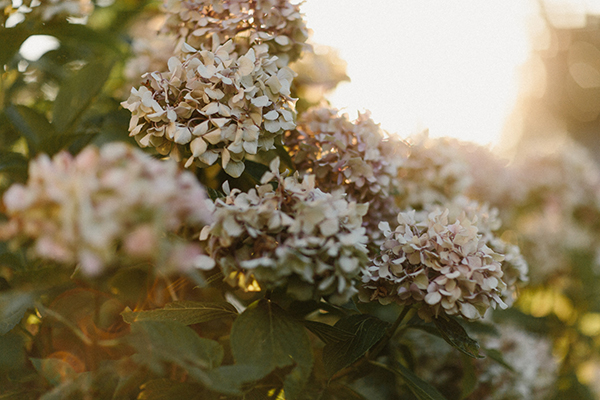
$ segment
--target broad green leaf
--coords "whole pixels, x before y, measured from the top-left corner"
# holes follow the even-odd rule
[[[370,362],[374,365],[388,370],[398,375],[402,379],[417,398],[419,400],[447,400],[436,388],[421,379],[411,371],[396,361],[392,367],[376,362]]]
[[[338,328],[322,323],[314,321],[304,320],[303,322],[305,327],[308,329],[326,344],[344,341],[353,339],[354,335],[348,332]]]
[[[144,383],[141,387],[141,391],[137,399],[142,400],[172,400],[176,399],[197,400],[205,400],[216,399],[216,397],[207,395],[202,389],[202,387],[195,384],[178,382],[167,379],[157,379]]]
[[[28,174],[28,160],[20,153],[13,152],[7,151],[0,151],[0,173],[5,173],[9,174],[12,180],[19,182],[25,182],[27,178]]]
[[[467,333],[460,323],[457,322],[454,318],[447,316],[441,316],[434,319],[434,322],[444,340],[463,353],[474,358],[484,358],[484,356],[479,355],[479,343],[475,340],[469,337]]]
[[[27,310],[33,306],[35,298],[34,294],[31,292],[15,291],[6,292],[0,293],[0,335],[4,335],[15,327],[21,320]]]
[[[60,87],[59,91],[54,103],[52,123],[54,126],[58,135],[68,134],[71,129],[78,118],[89,106],[93,100],[100,92],[109,76],[115,62],[114,58],[107,54],[105,58],[92,59],[88,64],[78,71],[69,79],[64,81]]]
[[[31,154],[35,154],[39,151],[41,151],[40,146],[45,137],[54,137],[55,133],[54,128],[49,122],[46,117],[34,110],[25,106],[19,105],[11,105],[6,108],[5,113],[10,122],[26,140]]]
[[[323,356],[326,373],[330,377],[340,370],[352,364],[361,357],[383,337],[389,324],[373,316],[364,314],[356,314],[340,319],[333,327],[339,330],[344,331],[352,335],[350,338],[340,341],[334,341],[327,343],[323,350]]]
[[[284,380],[284,388],[287,399],[293,399],[297,397],[309,377],[313,363],[313,356],[308,336],[301,322],[291,317],[280,307],[269,300],[263,299],[250,305],[234,322],[231,333],[231,348],[236,364],[252,366],[257,369],[257,374],[263,373],[267,374],[277,368],[294,367]]]
[[[124,321],[131,324],[136,321],[145,321],[149,320],[156,321],[176,321],[188,325],[200,323],[222,318],[234,318],[238,315],[236,309],[229,303],[202,302],[188,301],[179,301],[167,304],[164,308],[152,310],[135,312],[125,310],[122,314]]]
[[[251,365],[242,365],[238,364],[234,365],[227,365],[207,371],[207,379],[204,384],[213,391],[229,395],[243,395],[244,384],[245,385],[258,380],[265,376],[270,372],[265,372]]]
[[[224,354],[222,346],[216,341],[200,337],[195,331],[181,323],[173,321],[138,321],[131,324],[131,333],[129,344],[137,350],[137,355],[132,357],[136,362],[146,365],[156,373],[160,374],[164,373],[164,363],[173,363],[185,369],[193,378],[202,382],[206,378],[205,370],[217,367],[221,364]]]

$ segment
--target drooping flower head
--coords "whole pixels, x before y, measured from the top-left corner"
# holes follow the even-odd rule
[[[363,272],[361,294],[361,301],[377,301],[384,304],[394,302],[404,305],[416,305],[421,316],[426,319],[442,314],[460,315],[469,320],[481,318],[490,307],[507,308],[506,300],[512,297],[514,290],[504,279],[502,264],[505,258],[503,254],[497,253],[490,245],[489,237],[481,233],[478,227],[479,219],[477,215],[470,217],[464,212],[455,218],[449,216],[449,209],[436,208],[431,211],[411,211],[398,213],[398,225],[393,231],[388,222],[381,222],[380,228],[386,239],[381,246],[381,252]],[[518,278],[511,277],[510,282],[514,284]]]
[[[169,58],[169,71],[164,73],[153,72],[145,75],[146,82],[138,89],[132,89],[130,98],[121,104],[131,111],[130,133],[142,147],[155,147],[160,154],[168,154],[177,159],[186,158],[185,167],[195,164],[201,167],[213,165],[219,158],[225,171],[233,177],[239,177],[243,171],[245,155],[274,148],[274,141],[286,129],[294,129],[295,112],[290,92],[290,86],[294,73],[287,67],[279,68],[266,51],[266,45],[258,45],[249,49],[247,53],[239,57],[234,54],[234,44],[230,41],[211,50],[198,51],[188,46],[186,55],[181,59],[177,57]]]
[[[202,255],[198,246],[177,238],[173,234],[184,225],[200,230],[211,219],[205,193],[192,173],[180,171],[176,163],[156,160],[139,150],[122,143],[110,143],[99,149],[90,145],[75,157],[66,152],[59,153],[51,159],[43,154],[30,163],[27,185],[15,184],[8,189],[3,198],[9,222],[0,229],[4,239],[12,239],[16,244],[31,241],[31,253],[35,257],[70,265],[78,264],[84,273],[91,276],[101,274],[105,269],[143,261],[151,263],[163,271],[182,270],[211,263],[208,257]]]
[[[299,10],[299,6],[292,4],[287,0],[190,0],[192,1],[167,0],[164,5],[168,16],[163,32],[174,33],[181,43],[185,42],[196,48],[210,48],[215,42],[223,43],[231,39],[240,54],[246,53],[254,44],[268,44],[268,52],[273,56],[277,56],[278,66],[285,66],[297,59],[306,47],[305,42],[308,37],[308,31]]]
[[[350,200],[369,203],[369,211],[365,219],[368,225],[367,229],[370,236],[379,235],[378,222],[395,217],[398,211],[394,204],[392,194],[398,187],[397,175],[399,166],[405,161],[407,146],[399,138],[386,133],[366,114],[361,114],[355,122],[350,121],[347,115],[340,116],[335,109],[322,107],[311,109],[303,114],[299,120],[297,129],[288,133],[284,143],[289,147],[296,169],[303,174],[315,174],[317,187],[329,192],[342,188]]]
[[[367,205],[347,201],[341,192],[325,193],[315,187],[314,176],[305,176],[301,183],[297,175],[286,177],[279,174],[279,158],[271,162],[271,172],[267,172],[262,179],[262,185],[245,193],[235,189],[228,192],[226,197],[216,201],[214,214],[215,222],[203,230],[201,239],[206,240],[209,252],[230,282],[245,289],[256,283],[262,288],[286,287],[288,292],[296,298],[303,300],[325,296],[332,302],[343,303],[356,292],[355,281],[361,269],[366,263],[366,241],[365,230],[361,226],[363,217],[367,210]],[[267,182],[275,180],[276,188]]]

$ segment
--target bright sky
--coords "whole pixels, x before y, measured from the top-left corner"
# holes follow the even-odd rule
[[[337,48],[342,58],[348,62],[348,74],[353,82],[342,84],[329,98],[333,105],[354,117],[357,111],[371,110],[374,121],[381,123],[384,129],[405,136],[428,127],[431,136],[451,136],[484,144],[498,142],[506,118],[517,96],[518,68],[527,59],[529,44],[527,21],[536,10],[533,0],[372,0],[307,0],[302,9],[306,16],[308,26],[314,31],[313,42]]]

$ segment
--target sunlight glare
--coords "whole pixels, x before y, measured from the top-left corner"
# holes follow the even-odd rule
[[[303,6],[308,25],[314,32],[312,40],[338,49],[342,58],[348,62],[348,74],[353,82],[343,84],[328,98],[334,106],[355,117],[357,111],[370,110],[375,121],[380,123],[384,129],[405,136],[428,128],[432,137],[450,136],[483,144],[494,144],[499,140],[505,119],[511,110],[517,95],[518,67],[525,62],[529,49],[527,27],[528,17],[536,10],[530,0],[470,0],[449,2],[430,0],[418,1],[380,0],[372,3],[356,0],[337,1],[329,0],[308,0]]]

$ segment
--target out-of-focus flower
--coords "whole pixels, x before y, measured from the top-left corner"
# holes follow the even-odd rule
[[[574,253],[586,253],[600,245],[600,171],[587,151],[573,142],[564,146],[560,152],[544,154],[530,154],[515,161],[512,172],[515,184],[513,189],[519,192],[519,196],[504,212],[503,219],[521,235],[524,253],[531,267],[532,283],[543,283],[557,274],[563,274],[571,268],[572,262],[570,256]]]
[[[449,218],[450,210],[438,208],[431,211],[414,211],[398,213],[398,227],[394,231],[386,221],[379,224],[386,241],[381,246],[381,252],[363,272],[360,299],[364,301],[378,301],[383,304],[394,302],[404,305],[416,305],[422,318],[427,320],[440,314],[460,315],[469,320],[481,318],[490,307],[507,308],[506,301],[512,299],[515,285],[508,286],[502,266],[505,256],[495,251],[490,245],[490,232],[481,233],[479,229],[481,211],[474,212],[469,217],[465,211],[455,218]],[[518,269],[510,274],[509,282],[516,283],[522,275]],[[488,221],[482,225],[493,226]]]
[[[457,357],[457,351],[440,338],[414,331],[409,333],[404,339],[414,352],[415,372],[418,376],[434,386],[449,398],[460,398],[462,389],[460,385],[466,373],[475,374],[476,386],[466,398],[468,400],[545,400],[552,395],[558,372],[558,361],[552,356],[552,343],[546,338],[536,336],[512,325],[498,324],[498,336],[485,336],[479,340],[483,348],[499,351],[506,363],[515,370],[510,370],[488,357],[481,359],[464,361],[462,357]],[[474,363],[467,372],[464,362]]]
[[[323,103],[326,94],[334,90],[340,82],[351,81],[346,72],[347,64],[338,54],[337,50],[327,46],[315,44],[313,52],[304,52],[301,58],[289,66],[298,74],[293,83],[292,93],[299,98],[296,106],[299,113],[305,111],[311,107],[316,106]]]
[[[166,18],[164,14],[150,11],[145,13],[133,23],[129,31],[132,40],[131,45],[132,57],[127,61],[124,71],[124,76],[132,86],[139,86],[142,81],[142,75],[151,71],[164,71],[168,70],[168,62],[169,58],[175,55],[177,42],[174,36],[170,35],[160,34],[159,32]]]
[[[0,5],[3,9],[2,17],[3,25],[7,22],[7,18],[10,18],[15,22],[10,25],[23,21],[26,18],[35,18],[44,21],[48,21],[58,17],[85,18],[89,16],[94,10],[94,2],[91,0],[24,0],[20,6],[14,8],[11,1],[0,2]]]
[[[431,205],[442,205],[451,200],[456,196],[465,194],[470,185],[472,180],[469,170],[469,166],[461,156],[462,151],[460,142],[450,138],[429,138],[427,132],[411,137],[408,141],[410,145],[409,156],[399,169],[398,173],[399,185],[399,192],[396,196],[397,205],[402,209],[408,208],[421,209]]]
[[[277,56],[277,62],[280,67],[285,66],[290,62],[298,59],[301,53],[306,47],[305,42],[308,37],[308,31],[299,9],[299,5],[292,4],[287,0],[193,0],[189,1],[167,0],[165,4],[165,9],[169,16],[163,30],[174,34],[178,37],[181,44],[186,43],[196,48],[203,49],[211,48],[216,43],[221,43],[232,39],[239,54],[246,53],[254,44],[267,44],[271,55]]]
[[[43,154],[30,163],[27,185],[15,184],[6,191],[3,198],[9,220],[0,231],[3,239],[11,239],[15,244],[32,242],[31,253],[36,257],[70,265],[77,264],[85,274],[92,276],[102,273],[105,269],[142,261],[150,262],[163,271],[188,269],[194,267],[206,268],[215,264],[206,256],[201,254],[199,246],[178,238],[173,234],[183,226],[195,228],[199,231],[210,219],[210,212],[204,191],[192,173],[179,170],[176,163],[156,160],[139,150],[122,143],[110,143],[100,149],[90,146],[75,157],[63,151],[51,159]]]
[[[314,176],[307,176],[300,182],[297,175],[284,178],[279,173],[279,158],[271,162],[271,172],[267,172],[262,179],[263,184],[245,194],[236,189],[229,191],[226,185],[227,197],[217,200],[214,214],[215,222],[202,230],[201,239],[206,240],[209,253],[219,266],[228,280],[235,285],[248,288],[256,281],[261,288],[285,287],[292,296],[302,300],[324,296],[337,303],[344,303],[356,292],[355,282],[361,269],[367,263],[365,229],[361,227],[363,217],[367,210],[367,205],[347,201],[341,192],[325,193],[315,187]],[[276,189],[268,182],[273,179],[276,183]]]
[[[266,45],[258,45],[249,49],[247,53],[239,57],[234,54],[235,47],[232,40],[211,50],[198,51],[186,45],[187,53],[183,58],[171,57],[168,62],[169,72],[162,73],[154,72],[145,75],[146,81],[139,89],[132,88],[130,98],[121,104],[131,111],[130,132],[142,147],[154,147],[163,155],[169,154],[176,159],[187,158],[185,166],[190,167],[194,163],[201,167],[212,165],[220,158],[225,172],[234,177],[239,177],[243,171],[245,155],[274,148],[274,140],[286,130],[295,128],[295,112],[290,92],[290,87],[294,74],[288,67],[277,68],[274,57],[269,56]]]
[[[296,168],[302,174],[315,174],[317,187],[329,193],[342,188],[350,200],[369,203],[369,212],[365,218],[368,234],[373,238],[379,237],[378,223],[396,217],[398,210],[395,206],[392,194],[398,187],[397,173],[399,167],[405,160],[406,145],[399,138],[387,134],[366,114],[361,114],[356,121],[351,122],[346,115],[340,116],[335,109],[322,107],[312,109],[303,114],[299,120],[297,129],[286,134],[285,143],[289,148]]]

